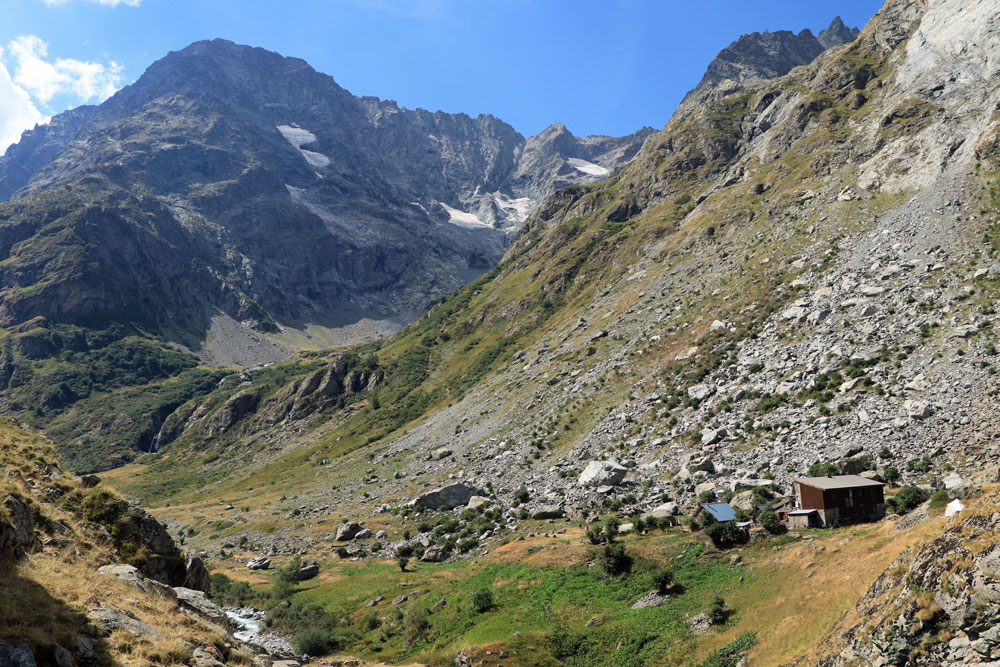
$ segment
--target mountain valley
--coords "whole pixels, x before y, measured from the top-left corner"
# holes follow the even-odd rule
[[[58,638],[0,622],[0,643],[28,643],[39,665],[69,645],[70,664],[84,664],[87,644],[122,664],[314,664],[595,665],[893,665],[994,664],[1000,657],[996,530],[1000,489],[996,312],[1000,289],[1000,9],[989,0],[889,0],[860,32],[836,19],[827,30],[746,34],[721,52],[661,131],[577,138],[559,123],[528,139],[495,117],[409,111],[390,101],[355,97],[299,60],[215,39],[172,53],[102,105],[71,110],[28,133],[1,158],[0,408],[16,419],[3,424],[8,486],[0,513],[0,538],[23,601],[49,571],[70,608],[106,609],[132,595],[126,616],[156,631],[93,633],[77,615]],[[888,516],[878,522],[790,529],[775,518],[799,502],[795,479],[839,475],[885,482]],[[72,549],[93,569],[116,561],[136,567],[91,601],[65,573]],[[233,641],[222,609],[258,609],[284,649]],[[160,549],[120,539],[128,506],[116,494],[144,507],[162,523]],[[712,502],[730,505],[741,527],[705,517]],[[178,587],[208,590],[200,611],[186,607]],[[178,627],[183,638],[160,645]]]

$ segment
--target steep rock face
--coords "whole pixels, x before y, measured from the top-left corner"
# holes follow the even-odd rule
[[[848,29],[840,17],[836,17],[817,37],[807,28],[796,34],[790,31],[782,31],[746,34],[722,50],[709,65],[700,83],[686,95],[674,116],[685,115],[701,104],[708,101],[717,100],[760,83],[786,74],[795,67],[810,63],[823,51],[835,46],[853,41],[860,32],[858,28]]]
[[[515,129],[493,117],[402,109],[392,102],[354,96],[301,60],[219,40],[198,43],[155,62],[139,80],[99,106],[72,110],[28,133],[1,160],[0,198],[14,198],[0,209],[0,236],[5,269],[0,315],[7,326],[37,315],[91,325],[131,321],[187,342],[195,350],[209,337],[203,356],[212,359],[211,345],[225,345],[223,334],[206,335],[223,320],[260,332],[312,329],[323,344],[396,327],[417,317],[432,302],[492,267],[506,250],[507,234],[517,229],[541,197],[567,183],[592,182],[633,156],[648,130],[617,140],[604,137],[577,140],[564,152],[542,151],[560,167],[533,168],[536,152]],[[567,160],[577,158],[602,162],[597,174],[572,168]],[[241,354],[228,349],[215,356],[227,359]]]

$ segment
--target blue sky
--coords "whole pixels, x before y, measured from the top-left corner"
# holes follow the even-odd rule
[[[0,152],[23,128],[72,106],[102,101],[117,88],[135,81],[151,62],[196,40],[221,37],[303,58],[353,93],[393,99],[405,107],[496,115],[528,136],[555,122],[564,122],[575,134],[625,134],[647,124],[660,129],[684,94],[699,81],[707,64],[719,50],[745,32],[783,29],[820,31],[837,14],[849,25],[862,27],[883,4],[879,0],[530,0],[56,0],[3,0],[4,18],[0,30]]]

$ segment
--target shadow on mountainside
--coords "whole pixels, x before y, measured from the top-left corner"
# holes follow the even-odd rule
[[[2,563],[0,567],[0,643],[7,644],[16,649],[25,644],[30,649],[38,667],[57,666],[57,654],[65,650],[77,665],[115,666],[121,664],[111,656],[107,642],[89,623],[86,615],[73,609],[63,601],[52,596],[48,590],[36,581],[24,575],[20,567],[12,563]]]

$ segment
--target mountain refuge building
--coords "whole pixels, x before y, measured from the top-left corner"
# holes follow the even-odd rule
[[[856,475],[840,475],[823,477],[806,477],[795,479],[796,509],[788,514],[790,527],[801,528],[812,526],[831,527],[847,523],[879,520],[885,516],[884,483]]]

